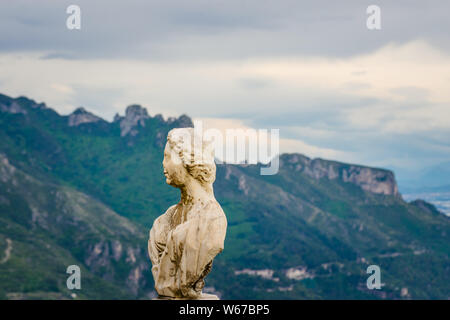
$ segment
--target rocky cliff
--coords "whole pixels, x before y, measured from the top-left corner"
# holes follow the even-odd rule
[[[104,120],[81,107],[77,109],[73,112],[73,113],[69,115],[68,124],[70,126],[77,126],[84,123],[94,123],[99,121],[103,121],[104,123]]]
[[[393,172],[388,170],[367,167],[359,165],[355,165],[320,159],[312,159],[300,154],[283,154],[280,158],[280,166],[287,168],[295,172],[301,172],[306,175],[317,180],[322,179],[332,180],[336,179],[357,185],[364,190],[378,194],[391,195],[397,196],[399,194],[397,184]]]

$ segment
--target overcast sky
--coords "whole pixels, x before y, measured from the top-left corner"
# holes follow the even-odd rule
[[[450,160],[450,1],[266,1],[262,0],[248,1],[185,1],[23,1],[0,1],[0,92],[12,96],[24,95],[66,114],[80,105],[110,121],[116,112],[123,114],[127,105],[137,103],[146,107],[152,115],[160,113],[168,117],[185,113],[196,119],[204,119],[210,127],[280,128],[281,151],[303,153],[307,155],[394,169],[413,170]],[[81,7],[81,30],[67,30],[66,25],[66,7],[75,3]],[[371,3],[381,7],[381,30],[368,30],[366,26],[367,8]]]

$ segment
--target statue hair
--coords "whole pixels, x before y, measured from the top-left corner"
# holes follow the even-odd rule
[[[214,148],[211,142],[205,140],[195,132],[194,128],[176,128],[169,131],[167,140],[171,149],[178,155],[187,171],[195,179],[203,183],[211,184],[214,182],[216,175],[216,166],[214,160]]]

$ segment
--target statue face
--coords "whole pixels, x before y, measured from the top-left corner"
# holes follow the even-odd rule
[[[185,184],[184,183],[186,178],[187,172],[178,154],[174,152],[168,143],[166,143],[164,154],[164,158],[163,162],[164,174],[166,178],[166,183],[175,187],[179,187]]]

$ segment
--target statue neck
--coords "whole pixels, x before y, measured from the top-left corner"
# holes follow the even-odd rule
[[[180,188],[181,192],[181,198],[180,203],[184,205],[193,204],[200,202],[206,202],[211,200],[215,200],[213,192],[212,185],[208,184],[204,185],[200,184],[196,179],[188,181],[185,185]]]

